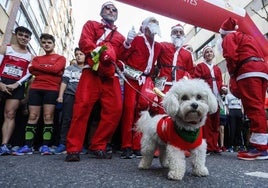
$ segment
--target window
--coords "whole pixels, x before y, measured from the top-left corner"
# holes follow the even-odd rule
[[[195,26],[194,30],[195,28],[195,34],[197,34],[202,28]]]
[[[209,46],[214,47],[216,43],[215,35],[213,35],[210,39],[196,50],[196,58],[198,59],[202,57],[203,56],[202,52],[204,47],[207,46]]]
[[[10,0],[0,0],[0,3],[1,5],[5,10],[7,12],[9,8],[10,4]]]

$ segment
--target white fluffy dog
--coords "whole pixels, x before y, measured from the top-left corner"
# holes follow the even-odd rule
[[[206,141],[202,137],[202,127],[205,123],[206,119],[208,113],[216,113],[218,106],[216,99],[209,86],[206,82],[200,79],[191,79],[187,80],[183,79],[173,85],[163,98],[163,106],[167,114],[163,115],[158,115],[151,117],[148,111],[141,112],[141,116],[137,122],[137,130],[142,132],[141,147],[142,158],[139,164],[139,169],[149,169],[153,160],[155,149],[159,148],[160,152],[159,159],[162,166],[169,168],[168,178],[172,180],[181,180],[185,174],[186,168],[186,163],[184,150],[189,150],[191,153],[191,158],[193,174],[200,177],[209,175],[209,171],[205,165],[206,157]]]

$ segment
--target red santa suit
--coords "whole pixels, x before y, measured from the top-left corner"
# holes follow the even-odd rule
[[[219,67],[215,65],[213,65],[213,62],[210,66],[207,62],[203,62],[196,65],[193,77],[195,78],[199,78],[205,80],[210,86],[217,99],[220,99],[220,95],[219,95],[223,80],[222,79],[222,73]],[[214,152],[212,151],[218,152],[219,150],[218,142],[219,136],[220,116],[219,108],[216,113],[208,115],[205,125],[203,127],[203,135],[207,142],[207,150],[210,152]]]
[[[140,35],[135,37],[131,44],[131,47],[124,52],[123,57],[125,60],[126,65],[131,67],[144,73],[142,77],[148,77],[152,75],[156,60],[159,55],[161,47],[159,43],[155,42],[150,43],[144,35]],[[139,111],[137,105],[138,97],[142,97],[137,92],[126,83],[124,85],[124,97],[123,111],[122,122],[122,148],[131,148],[134,150],[140,150],[140,143],[141,135],[135,132],[133,136],[133,128],[134,124],[139,116]],[[128,80],[130,84],[134,87],[140,92],[143,84],[142,80],[136,80],[129,78]]]
[[[180,133],[178,133],[175,131],[174,124],[173,120],[168,116],[165,116],[158,122],[157,127],[157,133],[161,140],[169,144],[182,150],[191,150],[201,145],[202,143],[202,129],[198,129],[196,132],[192,131],[177,130],[179,131],[183,131]]]
[[[160,82],[159,90],[160,89],[164,93],[166,93],[170,88],[173,84],[173,82],[175,82],[179,80],[184,77],[185,77],[189,78],[192,73],[193,75],[194,70],[194,66],[191,52],[182,47],[177,49],[175,48],[174,44],[166,42],[162,42],[161,45],[161,51],[160,55],[158,59],[158,64],[157,64],[160,69],[160,71],[157,79],[162,79],[166,81],[162,83]],[[153,109],[155,110],[157,114],[161,114],[165,113],[164,109],[162,108],[156,108],[158,109]],[[161,101],[161,98],[159,98],[159,101]],[[163,89],[160,87],[164,87]]]
[[[159,77],[166,77],[166,82],[165,87],[163,91],[165,93],[169,90],[172,85],[172,82],[178,81],[179,80],[185,76],[188,77],[194,72],[194,66],[191,52],[187,50],[182,47],[177,49],[175,47],[172,43],[164,42],[162,42],[161,45],[162,49],[160,55],[158,59],[158,65],[160,69]]]
[[[244,113],[247,115],[250,120],[250,131],[252,132],[250,140],[250,143],[260,150],[266,150],[268,141],[267,127],[266,116],[264,108],[266,92],[267,90],[268,70],[268,66],[267,62],[264,62],[264,56],[260,48],[254,38],[246,34],[239,32],[231,32],[224,37],[222,42],[223,54],[224,58],[226,59],[228,71],[231,76],[235,78],[243,105],[244,109]]]
[[[92,69],[93,64],[92,60],[91,53],[97,46],[101,46],[104,44],[108,44],[108,49],[113,52],[107,52],[109,57],[118,58],[114,55],[120,54],[119,49],[123,48],[124,37],[116,30],[116,27],[110,28],[103,23],[101,23],[94,21],[88,21],[83,27],[79,43],[80,48],[86,56],[86,61],[89,65],[83,71],[76,91],[73,115],[69,131],[67,137],[67,153],[81,152],[87,127],[88,120],[94,105],[98,101],[100,101],[101,107],[101,116],[100,121],[91,141],[90,150],[100,150],[105,151],[107,143],[110,141],[119,123],[122,111],[122,98],[119,80],[118,76],[116,76],[114,66],[112,63],[115,59],[105,62],[104,59],[100,59],[99,69],[96,71]]]

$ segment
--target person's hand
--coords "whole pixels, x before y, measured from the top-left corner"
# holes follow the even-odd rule
[[[63,101],[63,97],[59,97],[55,100],[59,103],[62,103]]]
[[[9,91],[13,91],[15,89],[19,87],[17,86],[21,85],[17,82],[15,82],[15,83],[7,85],[5,86],[7,87]]]
[[[137,34],[135,30],[134,25],[130,31],[129,29],[129,33],[128,31],[126,42],[128,45],[131,44],[131,43],[136,36]]]
[[[101,53],[100,60],[101,62],[106,63],[110,63],[112,60],[113,62],[113,60],[109,54],[108,54],[106,50],[105,51]]]
[[[9,94],[10,96],[12,94],[11,91],[12,90],[8,88],[7,85],[1,82],[0,83],[0,89],[1,91]]]
[[[110,43],[107,43],[105,44],[106,48],[105,50],[101,52],[100,59],[101,62],[107,65],[110,65],[111,63],[116,61],[116,54],[113,47]]]

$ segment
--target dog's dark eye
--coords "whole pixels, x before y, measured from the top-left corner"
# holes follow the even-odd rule
[[[183,95],[181,98],[182,101],[189,100],[188,96],[187,95]]]
[[[197,100],[201,100],[202,98],[202,96],[198,94],[196,97]]]

